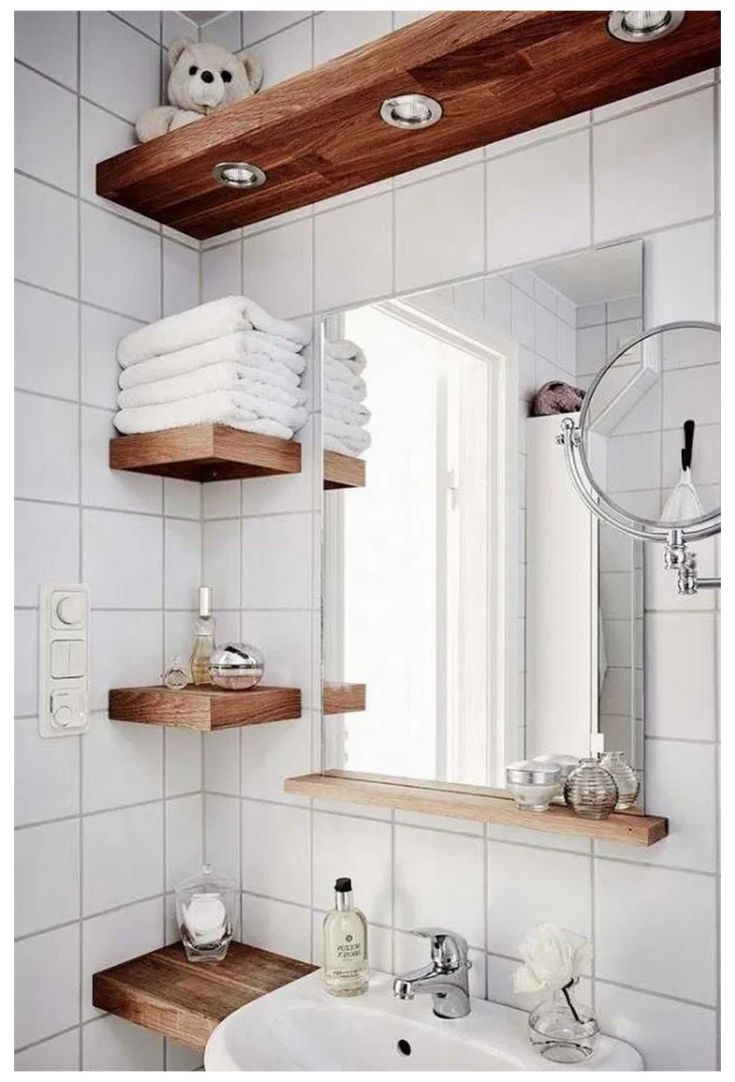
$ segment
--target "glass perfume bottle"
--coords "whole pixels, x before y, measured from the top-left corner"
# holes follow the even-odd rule
[[[194,685],[205,685],[213,683],[209,672],[209,659],[214,649],[215,620],[212,614],[212,591],[210,587],[199,587],[199,613],[196,624],[196,636],[190,662],[192,681]]]
[[[364,914],[353,906],[352,884],[350,878],[338,878],[335,884],[335,908],[325,916],[323,924],[324,944],[324,981],[327,992],[335,996],[348,997],[360,995],[367,991],[369,980],[367,945],[367,924]]]

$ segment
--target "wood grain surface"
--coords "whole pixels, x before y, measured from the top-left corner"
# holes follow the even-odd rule
[[[366,482],[366,466],[364,460],[345,455],[333,451],[325,450],[324,455],[324,462],[323,467],[324,473],[323,486],[325,490],[364,487]]]
[[[260,686],[243,691],[230,691],[210,686],[189,686],[179,691],[160,686],[110,689],[108,701],[108,714],[112,720],[204,731],[284,720],[292,720],[301,717],[301,694],[300,689]]]
[[[335,682],[325,682],[323,686],[323,714],[328,715],[366,710],[366,685]]]

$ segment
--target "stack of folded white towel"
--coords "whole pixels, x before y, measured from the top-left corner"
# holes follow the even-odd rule
[[[122,434],[141,433],[212,422],[288,439],[307,421],[306,398],[299,384],[306,363],[301,353],[309,338],[296,324],[274,318],[244,296],[229,296],[149,324],[125,336],[118,344],[117,357],[122,369],[115,426]]]
[[[367,392],[363,374],[366,364],[366,359],[361,349],[354,343],[344,338],[325,342],[323,406],[323,442],[326,449],[357,458],[370,447],[371,438],[365,427],[370,418],[370,412],[363,403]]]

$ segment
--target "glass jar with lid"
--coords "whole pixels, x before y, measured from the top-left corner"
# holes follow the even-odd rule
[[[204,864],[201,874],[181,882],[176,888],[176,907],[177,925],[188,961],[221,961],[225,956],[237,926],[237,914],[238,892],[236,883],[227,877],[215,875],[210,865]]]

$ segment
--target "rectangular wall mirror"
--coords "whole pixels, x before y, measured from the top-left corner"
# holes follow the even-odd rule
[[[563,414],[532,416],[534,398],[543,385],[560,382],[584,390],[603,363],[642,330],[642,244],[631,242],[353,309],[326,318],[322,330],[322,422],[324,451],[350,472],[356,457],[364,463],[364,476],[325,489],[323,509],[323,677],[326,687],[340,686],[323,715],[322,770],[450,786],[459,785],[504,791],[505,764],[532,755],[552,753],[581,756],[617,750],[643,775],[643,571],[640,544],[597,524],[572,488],[557,438]],[[621,475],[610,488],[635,489],[635,477]],[[616,440],[638,434],[634,416],[629,434],[616,432]]]

